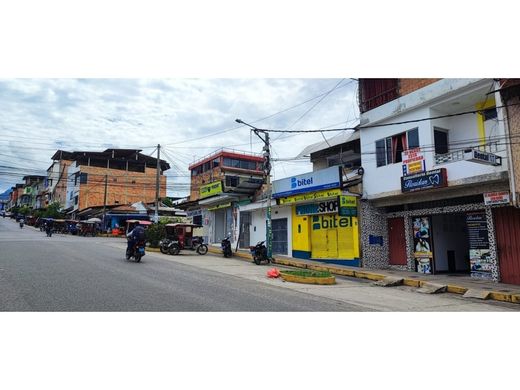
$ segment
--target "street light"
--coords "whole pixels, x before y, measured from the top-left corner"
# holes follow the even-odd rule
[[[253,131],[264,143],[263,154],[264,160],[263,171],[266,176],[266,180],[268,195],[267,217],[266,222],[266,238],[267,256],[269,259],[272,258],[272,228],[271,207],[272,195],[270,179],[271,163],[270,155],[270,151],[269,132],[266,130],[257,128],[245,122],[240,119],[235,119],[236,122],[250,127]],[[259,134],[263,133],[264,137]]]

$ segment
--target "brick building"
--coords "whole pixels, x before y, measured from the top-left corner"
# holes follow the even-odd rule
[[[238,238],[238,203],[250,202],[255,193],[261,188],[264,183],[263,159],[261,155],[222,149],[193,163],[188,167],[191,173],[190,196],[189,206],[185,207],[188,211],[188,215],[193,218],[193,222],[204,226],[203,234],[207,242],[218,242],[231,232],[231,241],[235,243]],[[250,220],[244,219],[243,223],[249,227]]]
[[[53,183],[55,200],[61,199],[63,188],[65,188],[65,202],[64,207],[73,218],[84,214],[87,209],[101,208],[105,205],[109,207],[140,202],[150,203],[155,201],[156,185],[157,159],[140,153],[140,150],[126,149],[107,149],[102,152],[84,152],[80,151],[70,152],[59,150],[52,157],[59,169],[54,170],[56,176],[58,172],[57,182]],[[164,160],[160,160],[160,180],[159,197],[166,197],[166,178],[162,173],[170,168],[169,164]],[[54,164],[49,169],[53,169]]]

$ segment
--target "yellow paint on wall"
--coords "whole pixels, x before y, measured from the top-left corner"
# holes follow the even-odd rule
[[[311,234],[311,246],[312,258],[331,259],[354,259],[360,257],[359,246],[359,236],[358,221],[357,217],[343,217],[336,214],[328,214],[326,215],[312,216],[310,224]]]
[[[479,142],[481,146],[485,144],[486,135],[485,132],[485,126],[484,115],[480,113],[477,113],[477,122]],[[476,107],[477,110],[482,110],[494,107],[496,106],[495,100],[494,98],[490,98],[485,101],[477,103],[475,107]]]

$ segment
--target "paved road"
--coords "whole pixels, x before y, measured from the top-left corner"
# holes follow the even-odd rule
[[[0,218],[0,310],[5,311],[345,311],[368,310],[361,306],[275,286],[244,278],[175,262],[160,254],[148,254],[140,264],[124,260],[124,241],[116,239],[81,237],[55,234],[50,239],[38,230],[27,226],[22,229],[12,220]]]
[[[148,252],[141,263],[127,262],[124,258],[125,241],[121,239],[80,237],[54,234],[50,239],[30,226],[21,230],[13,220],[0,218],[0,311],[360,311],[520,311],[520,305],[500,302],[469,299],[453,294],[418,294],[414,288],[404,286],[389,288],[376,287],[366,280],[337,277],[337,284],[333,286],[319,286],[285,283],[279,279],[268,279],[265,274],[268,268],[235,258],[229,259],[213,255],[200,256],[187,252],[180,256],[171,256]]]

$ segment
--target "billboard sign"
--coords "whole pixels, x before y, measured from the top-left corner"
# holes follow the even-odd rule
[[[341,168],[338,166],[334,166],[329,168],[304,174],[273,181],[273,198],[287,197],[293,195],[310,192],[335,188],[339,188],[341,185]]]
[[[222,182],[220,181],[216,181],[211,183],[204,185],[200,187],[200,199],[201,199],[215,195],[216,195],[223,192],[222,186]]]
[[[446,168],[441,168],[434,170],[425,172],[413,175],[401,177],[401,187],[403,193],[436,188],[447,187],[447,179]]]

